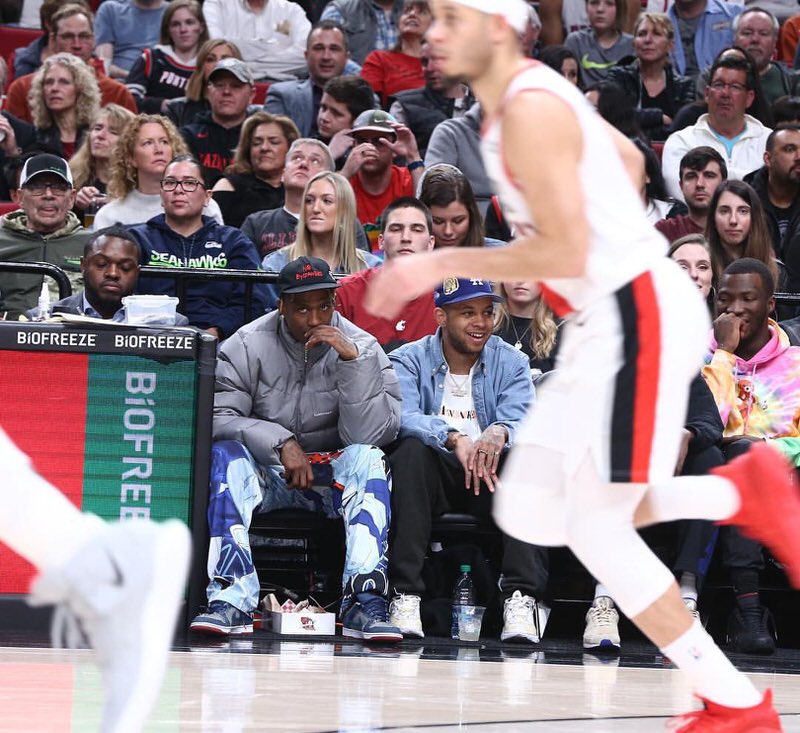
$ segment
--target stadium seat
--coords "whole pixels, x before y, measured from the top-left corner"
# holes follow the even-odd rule
[[[16,49],[24,47],[28,45],[34,40],[43,35],[42,31],[38,29],[31,29],[5,25],[0,25],[0,55],[9,61]],[[11,64],[9,64],[9,71],[13,71]]]
[[[255,89],[253,101],[252,103],[258,105],[263,105],[266,99],[266,96],[271,83],[268,82],[255,82]]]

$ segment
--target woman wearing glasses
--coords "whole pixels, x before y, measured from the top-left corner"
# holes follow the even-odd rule
[[[160,184],[163,213],[129,230],[142,247],[142,259],[145,264],[157,267],[189,267],[207,270],[236,269],[259,270],[259,258],[254,245],[238,229],[220,224],[203,213],[211,195],[204,182],[202,169],[196,159],[183,153],[167,164]],[[245,322],[244,287],[241,282],[217,281],[192,281],[187,286],[185,298],[179,307],[192,325],[206,330],[220,339],[227,338]],[[142,276],[137,289],[140,293],[176,295],[175,280]],[[250,313],[251,318],[263,314],[265,307],[264,286],[253,287],[253,303]]]
[[[145,222],[162,212],[160,184],[167,164],[174,157],[188,152],[186,145],[173,124],[161,115],[139,115],[129,122],[118,139],[112,156],[111,175],[108,185],[108,193],[112,200],[100,209],[94,221],[95,230],[115,223],[134,224]],[[210,199],[204,213],[222,223],[221,214],[217,203]]]

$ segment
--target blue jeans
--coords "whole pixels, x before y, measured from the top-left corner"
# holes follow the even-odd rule
[[[355,594],[365,592],[386,595],[388,590],[387,559],[391,482],[383,452],[377,447],[358,444],[349,446],[329,463],[328,484],[305,491],[288,488],[283,478],[281,466],[258,466],[244,445],[237,441],[218,441],[212,447],[210,491],[208,514],[210,541],[207,567],[210,581],[207,590],[208,601],[224,601],[247,613],[252,613],[257,606],[260,587],[251,554],[248,532],[253,512],[265,513],[284,508],[304,509],[320,513],[330,518],[341,516],[345,521],[346,551],[343,578],[344,609]]]

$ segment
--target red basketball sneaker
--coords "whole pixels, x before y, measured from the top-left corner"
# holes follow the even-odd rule
[[[782,565],[792,585],[800,589],[800,491],[795,483],[793,469],[780,454],[766,443],[755,443],[748,452],[724,466],[713,469],[712,472],[732,482],[738,491],[741,504],[738,513],[718,524],[736,524],[746,534],[769,548]]]
[[[667,724],[668,729],[685,733],[772,733],[783,730],[777,713],[772,704],[772,691],[767,689],[761,702],[757,706],[742,709],[722,706],[700,697],[705,706],[703,710],[693,712],[673,718]]]

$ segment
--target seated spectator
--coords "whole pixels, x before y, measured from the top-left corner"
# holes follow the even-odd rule
[[[677,75],[669,62],[674,43],[673,27],[669,17],[662,13],[645,13],[640,14],[634,27],[633,48],[636,58],[632,63],[611,67],[608,71],[608,79],[618,84],[634,100],[640,127],[649,141],[665,141],[674,115],[684,106],[694,101],[696,97],[695,83],[690,78]]]
[[[724,270],[734,261],[743,257],[756,259],[764,263],[769,269],[774,281],[778,283],[779,271],[767,223],[759,197],[752,187],[741,181],[726,180],[718,186],[711,200],[706,233],[706,237],[709,243],[715,277],[719,278]]]
[[[644,157],[645,169],[645,179],[640,192],[648,220],[654,225],[660,220],[681,214],[686,212],[687,208],[683,203],[677,202],[669,196],[663,177],[658,156],[652,148],[642,138],[634,138],[633,141]]]
[[[310,178],[321,171],[334,172],[334,164],[328,147],[321,141],[309,138],[299,138],[293,142],[287,153],[285,166],[282,173],[281,182],[284,189],[285,199],[282,207],[255,213],[248,216],[241,227],[244,234],[253,241],[262,258],[274,251],[293,244],[296,238],[297,223],[302,211],[305,189]],[[364,235],[359,223],[355,221],[355,226]]]
[[[343,27],[347,38],[350,57],[358,64],[363,64],[368,54],[374,50],[388,50],[396,47],[399,39],[398,23],[404,0],[331,0],[322,12],[321,20],[334,20]]]
[[[173,158],[188,152],[185,142],[170,121],[159,115],[138,115],[126,125],[118,140],[112,155],[111,174],[107,188],[110,201],[98,211],[94,221],[94,229],[102,229],[115,223],[130,224],[142,223],[162,213],[160,183],[167,165]],[[204,213],[222,223],[221,213],[217,204],[211,198]]]
[[[540,377],[555,368],[555,362],[559,324],[552,312],[541,298],[538,284],[533,281],[518,281],[497,284],[497,291],[504,300],[496,304],[494,333],[502,339],[527,356],[534,382]]]
[[[350,135],[353,139],[353,147],[341,172],[350,182],[355,193],[358,219],[364,225],[374,251],[376,247],[378,219],[386,206],[398,197],[413,195],[415,187],[422,175],[424,167],[413,135],[407,127],[399,124],[387,113],[381,110],[371,110],[361,114],[355,121]],[[405,159],[405,166],[393,165],[394,157]]]
[[[61,6],[52,19],[53,53],[65,53],[73,55],[83,61],[93,69],[100,92],[100,103],[103,107],[108,104],[115,103],[135,113],[137,109],[134,98],[124,85],[112,79],[105,74],[103,61],[93,56],[95,40],[93,28],[93,15],[83,3],[70,3]],[[29,122],[33,122],[29,100],[29,94],[34,75],[30,74],[15,79],[9,87],[5,108],[17,117]]]
[[[485,281],[448,278],[435,290],[437,329],[435,334],[401,346],[389,355],[398,377],[403,398],[399,440],[389,456],[393,479],[391,542],[389,550],[389,579],[395,594],[390,607],[390,621],[407,636],[424,637],[420,614],[420,598],[425,591],[422,571],[429,544],[432,517],[450,511],[464,512],[489,520],[498,472],[534,394],[527,357],[492,334],[494,302],[500,300]],[[539,642],[536,603],[543,596],[547,580],[547,551],[505,535],[499,587],[505,599],[501,640]]]
[[[234,152],[238,145],[242,127],[248,113],[248,108],[253,99],[255,83],[246,63],[234,58],[227,58],[218,62],[208,77],[207,94],[210,110],[197,114],[194,121],[181,129],[181,133],[193,155],[201,162],[205,178],[212,187],[222,176],[225,169],[233,163]]]
[[[777,48],[776,60],[796,70],[798,66],[795,61],[798,43],[798,39],[800,39],[800,15],[793,15],[781,24],[779,32]]]
[[[435,247],[481,247],[487,245],[494,246],[501,243],[495,240],[488,240],[484,235],[483,224],[478,206],[468,178],[457,168],[448,164],[437,164],[426,171],[420,185],[419,199],[430,209],[432,216]]]
[[[586,9],[586,4],[584,0],[539,0],[539,11],[542,21],[541,40],[546,48],[558,44],[562,44],[568,33],[582,29],[588,28],[588,19]]]
[[[605,80],[588,86],[585,92],[585,97],[596,108],[598,113],[610,124],[631,140],[636,141],[647,142],[640,125],[634,100],[624,90],[619,84],[609,80]]]
[[[546,65],[552,68],[569,81],[580,89],[584,88],[580,70],[580,64],[575,54],[563,45],[554,45],[545,47],[540,55],[539,60]]]
[[[197,55],[200,45],[208,41],[208,32],[200,4],[195,0],[172,0],[162,16],[159,43],[151,48],[145,48],[139,58],[135,61],[126,78],[126,84],[136,99],[139,111],[164,115],[168,101],[185,95],[187,82],[197,67]]]
[[[724,57],[717,60],[711,70],[710,82],[705,92],[705,98],[708,104],[708,113],[700,116],[696,124],[669,135],[663,150],[662,163],[664,176],[670,195],[681,199],[679,181],[679,161],[690,149],[704,145],[714,148],[726,159],[729,179],[740,179],[753,170],[760,167],[767,139],[771,130],[744,112],[754,98],[755,77],[745,61],[734,57]]]
[[[800,124],[800,96],[786,96],[780,98],[773,103],[771,110],[775,129],[787,125],[796,125]]]
[[[761,261],[746,257],[737,260],[728,266],[719,280],[716,302],[717,315],[703,376],[711,389],[724,425],[723,451],[728,460],[746,451],[753,441],[769,439],[778,444],[783,437],[796,438],[800,435],[798,420],[800,413],[798,376],[800,372],[800,348],[790,346],[788,337],[768,315],[774,310],[774,281],[771,271]],[[742,536],[733,526],[723,529],[720,537],[723,564],[729,568],[737,604],[729,622],[728,633],[734,652],[769,654],[775,651],[775,642],[769,630],[769,615],[759,598],[759,574],[764,565],[762,548],[758,543]]]
[[[115,78],[125,79],[144,48],[154,46],[158,41],[161,21],[168,4],[165,0],[105,0],[98,9],[96,21],[97,55],[104,60],[109,75]]]
[[[623,32],[624,17],[626,5],[620,0],[586,0],[586,6],[589,28],[572,32],[566,38],[564,44],[580,61],[583,82],[588,86],[604,80],[610,68],[622,59],[633,54],[633,37],[628,33]]]
[[[137,241],[123,226],[113,226],[94,234],[86,243],[80,262],[80,269],[84,283],[84,290],[73,294],[52,304],[50,312],[54,315],[60,313],[75,314],[122,323],[126,322],[126,309],[121,299],[135,293],[140,271],[141,249]],[[176,314],[176,326],[188,325],[188,320],[181,314]],[[26,314],[32,319],[36,312],[34,308]]]
[[[528,5],[528,19],[525,27],[523,31],[520,35],[520,44],[524,58],[538,58],[541,47],[539,41],[539,37],[541,33],[542,25],[538,12],[532,5]]]
[[[797,76],[780,62],[774,61],[778,39],[779,21],[770,11],[762,7],[752,6],[747,8],[733,20],[734,36],[734,44],[748,52],[755,61],[761,88],[769,106],[781,97],[794,94],[797,87]]]
[[[380,97],[382,105],[386,107],[399,91],[421,88],[425,84],[421,62],[421,50],[423,38],[433,20],[428,0],[404,0],[402,12],[398,21],[399,43],[391,50],[375,50],[369,53],[364,61],[360,76],[368,81],[375,92]]]
[[[785,286],[790,292],[800,292],[800,126],[792,125],[774,130],[767,139],[764,166],[745,178],[757,193],[763,207],[774,253],[779,257],[786,267],[787,279]]]
[[[229,38],[237,44],[254,79],[283,80],[295,78],[305,71],[304,51],[311,25],[302,7],[296,2],[285,0],[205,0],[203,8],[211,38]]]
[[[258,257],[253,245],[238,229],[220,224],[202,213],[211,193],[204,184],[200,164],[189,155],[179,155],[166,166],[161,182],[163,214],[154,217],[145,223],[131,227],[130,232],[142,245],[142,263],[156,267],[192,267],[207,269],[259,269]],[[245,321],[243,284],[224,281],[202,282],[194,281],[187,284],[185,299],[179,307],[192,325],[204,329],[221,340],[235,332]],[[176,283],[168,278],[140,278],[139,293],[176,295]],[[263,285],[253,288],[253,313],[263,313],[265,301]]]
[[[240,227],[247,216],[255,212],[274,209],[283,205],[284,191],[281,180],[289,147],[300,136],[297,128],[289,117],[272,115],[265,112],[258,112],[246,119],[242,126],[240,139],[235,151],[233,162],[213,187],[212,192],[221,209],[224,221],[231,226]]]
[[[111,176],[111,159],[118,140],[126,124],[135,117],[132,113],[119,105],[111,104],[100,110],[78,149],[69,162],[77,192],[75,208],[81,215],[88,208],[92,217],[96,212],[95,208],[105,203],[107,187]]]
[[[317,118],[318,137],[329,146],[335,161],[344,164],[347,154],[353,146],[353,139],[349,134],[356,119],[363,113],[375,107],[374,91],[366,81],[357,76],[341,76],[329,80],[324,87]]]
[[[720,51],[733,45],[733,20],[743,9],[743,5],[717,0],[703,0],[699,3],[688,0],[679,0],[666,11],[673,24],[674,38],[679,40],[673,51],[673,64],[678,74],[694,79],[704,70],[712,65]]]
[[[194,122],[197,114],[210,111],[210,107],[207,99],[208,77],[219,61],[229,58],[236,58],[241,60],[241,53],[235,45],[223,39],[214,39],[204,42],[197,53],[197,63],[195,71],[190,75],[186,87],[186,96],[169,100],[165,106],[164,115],[179,129]]]
[[[14,77],[18,77],[30,74],[36,71],[47,56],[55,52],[54,35],[52,31],[52,17],[63,5],[61,0],[44,0],[38,10],[38,23],[31,26],[43,30],[43,35],[33,41],[27,46],[15,50],[12,58]]]
[[[4,109],[0,114],[0,167],[4,166],[8,159],[16,156],[33,145],[35,140],[35,131],[33,126],[19,119]],[[0,99],[2,99],[6,86],[8,75],[8,68],[4,59],[0,58]],[[4,182],[0,181],[0,200],[9,200],[8,189]]]
[[[397,318],[389,319],[374,316],[366,311],[363,302],[368,286],[376,270],[372,267],[360,271],[341,280],[337,296],[337,310],[350,321],[374,336],[385,350],[389,352],[401,345],[434,333],[436,329],[432,294],[426,294],[407,303]],[[386,261],[403,256],[409,256],[433,249],[432,221],[429,209],[417,199],[410,197],[401,197],[390,203],[380,218],[381,232],[378,243]]]
[[[390,108],[390,113],[399,123],[407,125],[415,137],[420,154],[424,159],[432,133],[438,124],[448,119],[463,117],[474,102],[474,98],[465,84],[460,80],[445,76],[441,68],[442,60],[441,56],[436,54],[430,44],[423,42],[420,58],[425,87],[398,92]]]
[[[350,274],[381,263],[380,258],[357,248],[355,233],[357,224],[355,200],[351,186],[343,176],[329,171],[322,171],[311,177],[306,185],[294,243],[266,256],[262,263],[263,270],[279,272],[284,265],[300,256],[308,256],[324,260],[334,273]]]
[[[688,209],[688,213],[662,219],[655,224],[655,228],[663,234],[670,242],[689,234],[703,234],[707,226],[710,202],[719,184],[727,178],[727,167],[723,158],[715,149],[707,146],[699,146],[688,151],[681,159],[679,167],[679,183],[682,197]]]
[[[35,262],[47,262],[77,274],[79,259],[90,233],[82,227],[78,218],[71,210],[75,199],[72,175],[65,160],[51,154],[39,154],[29,158],[23,166],[14,200],[21,209],[4,215],[0,221],[0,261]],[[13,320],[36,306],[43,282],[43,276],[0,272],[0,312],[5,319]],[[71,275],[74,285],[80,282],[80,275]],[[51,296],[51,302],[57,298]]]
[[[672,259],[683,269],[696,285],[709,307],[709,312],[713,311],[716,281],[711,260],[711,254],[710,245],[702,233],[685,234],[671,243],[667,255]]]
[[[99,111],[100,94],[95,76],[86,64],[72,54],[60,53],[49,57],[34,75],[28,98],[35,130],[36,144],[39,148],[69,160],[75,153]]]
[[[347,56],[347,42],[342,27],[332,21],[322,21],[314,25],[308,36],[305,55],[309,76],[306,80],[277,82],[270,85],[264,106],[265,111],[274,115],[282,115],[292,118],[302,137],[314,137],[318,136],[317,119],[325,85],[328,81],[345,73],[345,69],[349,62]]]
[[[346,548],[340,613],[344,635],[369,641],[397,641],[403,636],[387,622],[387,555],[391,489],[382,448],[395,438],[400,422],[400,393],[395,372],[374,338],[334,312],[334,294],[337,284],[324,260],[304,257],[285,266],[279,276],[280,297],[278,309],[245,326],[221,346],[217,365],[213,428],[212,467],[208,516],[210,529],[208,611],[193,619],[191,631],[219,635],[251,633],[261,590],[246,536],[253,512],[266,513],[282,508],[299,508],[344,518]]]
[[[431,168],[440,164],[452,165],[459,169],[469,181],[477,201],[482,217],[486,214],[493,192],[483,161],[480,150],[480,131],[482,119],[480,104],[476,102],[463,117],[444,121],[436,127],[431,136],[425,157],[425,168]]]

